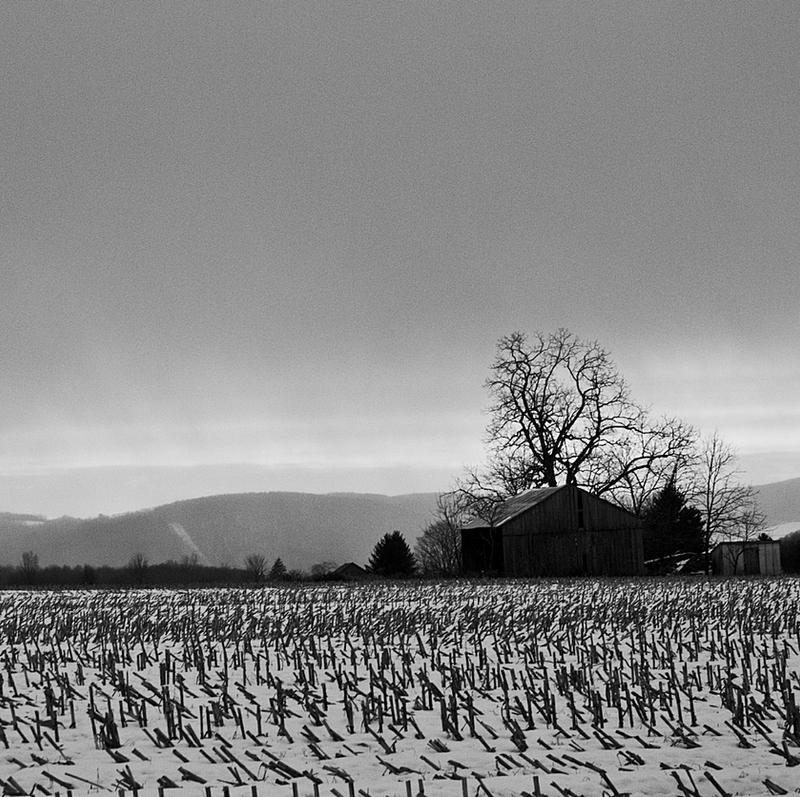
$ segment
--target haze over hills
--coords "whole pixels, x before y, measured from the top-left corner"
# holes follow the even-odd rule
[[[767,518],[767,526],[774,526],[787,523],[800,523],[800,478],[786,480],[762,485],[757,485],[759,505]]]
[[[202,563],[240,565],[249,553],[262,553],[270,562],[280,556],[289,568],[310,569],[313,564],[325,561],[366,563],[377,540],[385,533],[399,529],[412,546],[433,515],[436,493],[418,493],[398,496],[352,493],[317,494],[289,492],[223,494],[174,502],[151,509],[90,519],[62,518],[50,520],[30,514],[0,513],[0,542],[3,564],[16,564],[27,550],[37,552],[41,565],[62,564],[124,565],[135,553],[142,553],[152,563],[194,556]],[[758,486],[760,504],[770,526],[800,522],[800,478]]]
[[[249,553],[262,553],[270,562],[280,556],[289,568],[309,569],[313,564],[325,561],[366,563],[377,540],[388,531],[400,530],[412,544],[432,518],[436,493],[390,496],[366,494],[317,494],[272,492],[219,495],[180,501],[142,511],[90,519],[63,518],[37,521],[30,516],[0,515],[0,540],[5,564],[17,563],[24,551],[35,551],[42,565],[61,564],[124,565],[135,553],[142,553],[152,563],[196,555],[200,563],[240,565]]]

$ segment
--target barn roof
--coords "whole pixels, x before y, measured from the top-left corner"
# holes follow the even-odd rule
[[[563,489],[565,485],[553,487],[536,488],[508,499],[500,505],[494,518],[494,522],[490,524],[484,519],[477,517],[462,526],[463,530],[475,529],[501,526],[506,522],[545,500],[558,491]]]
[[[352,562],[348,562],[339,566],[333,571],[333,575],[342,575],[348,573],[356,573],[368,575],[368,571],[364,568],[356,563]]]

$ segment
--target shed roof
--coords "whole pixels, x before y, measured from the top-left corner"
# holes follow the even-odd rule
[[[498,527],[548,498],[556,492],[562,489],[567,485],[553,487],[536,488],[508,499],[499,506],[492,524],[478,516],[461,527],[464,530],[494,527]]]
[[[734,540],[724,540],[717,543],[712,549],[712,551],[718,548],[722,548],[734,546],[738,546],[751,547],[765,545],[765,546],[774,545],[780,545],[780,540],[773,540],[775,539],[765,540],[754,539],[746,540]]]

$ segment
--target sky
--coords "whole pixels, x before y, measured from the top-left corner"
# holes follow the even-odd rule
[[[398,493],[446,490],[456,475],[483,457],[487,396],[483,387],[498,338],[515,330],[548,332],[563,326],[606,347],[640,402],[720,435],[738,449],[745,474],[754,484],[800,476],[800,49],[796,3],[253,3],[237,2],[2,3],[0,9],[0,357],[0,511],[85,514],[112,513],[210,492],[275,489]]]

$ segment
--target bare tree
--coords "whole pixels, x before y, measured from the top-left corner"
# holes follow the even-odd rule
[[[34,551],[25,551],[22,555],[20,565],[20,570],[24,584],[33,584],[35,581],[40,568],[38,556]]]
[[[421,569],[426,573],[444,575],[457,575],[461,573],[462,566],[461,557],[461,528],[470,516],[466,499],[461,493],[455,491],[438,495],[433,521],[423,530],[423,534],[416,540],[415,555]]]
[[[740,569],[739,564],[745,560],[745,551],[752,545],[765,538],[769,539],[764,532],[766,521],[766,516],[760,509],[753,494],[751,495],[748,502],[743,505],[735,525],[728,529],[725,535],[725,541],[731,543],[726,549],[726,553],[732,566],[732,573],[746,571],[744,566]]]
[[[652,421],[646,428],[633,429],[613,442],[601,456],[589,458],[582,481],[596,493],[628,509],[639,517],[646,506],[669,482],[684,489],[697,461],[697,434],[693,427],[678,419],[667,417],[662,417]]]
[[[140,585],[144,583],[146,573],[148,566],[147,560],[140,551],[132,556],[127,565],[127,569],[131,575],[133,582]]]
[[[636,510],[666,481],[665,476],[684,463],[696,435],[685,423],[669,418],[651,420],[646,410],[633,401],[627,384],[606,352],[597,342],[583,341],[564,328],[548,335],[537,333],[531,342],[520,331],[500,339],[487,384],[492,400],[488,429],[489,465],[479,480],[471,479],[468,491],[486,496],[494,492],[513,495],[532,487],[574,483]]]
[[[526,478],[525,474],[520,472],[515,479],[513,463],[509,460],[502,463],[493,458],[488,468],[481,473],[475,468],[467,469],[463,477],[457,479],[453,494],[461,504],[464,514],[470,518],[479,518],[488,526],[493,526],[503,503],[509,496],[518,494],[539,485],[537,481]]]
[[[324,561],[323,562],[314,564],[311,569],[311,576],[315,579],[323,579],[331,574],[336,569],[337,565],[334,561]]]
[[[695,474],[692,496],[693,502],[702,514],[704,534],[704,552],[707,562],[707,568],[710,567],[709,554],[715,543],[738,533],[758,520],[756,493],[753,487],[741,483],[735,450],[715,433],[702,441]]]
[[[263,581],[266,575],[267,569],[267,559],[261,554],[251,553],[245,559],[245,569],[249,580],[257,582]]]

